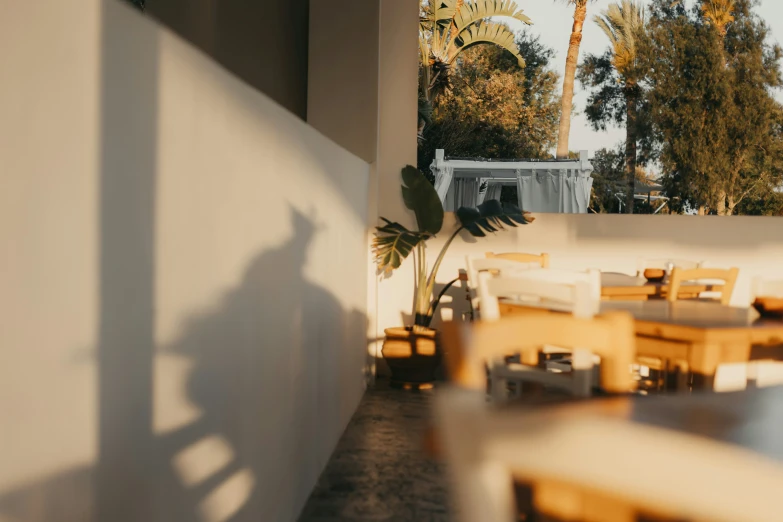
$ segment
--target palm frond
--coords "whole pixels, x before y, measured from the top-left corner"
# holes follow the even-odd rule
[[[532,222],[534,218],[528,213],[523,211],[515,205],[508,203],[501,203],[496,200],[490,200],[481,204],[476,208],[462,207],[457,210],[456,214],[462,226],[474,237],[485,237],[487,233],[493,233],[508,227],[512,228]]]
[[[398,223],[381,218],[387,224],[376,228],[376,232],[372,242],[372,250],[376,264],[380,270],[389,273],[400,267],[402,263],[419,243],[431,236],[427,234],[410,230]]]
[[[721,35],[725,35],[729,24],[734,21],[734,17],[732,13],[735,8],[735,0],[706,0],[701,7],[704,18],[708,23],[716,28]]]
[[[637,41],[645,27],[644,7],[634,0],[622,0],[621,3],[612,4],[599,16],[594,17],[594,21],[602,30],[610,41],[613,53],[613,64],[621,75],[628,75],[637,59]]]
[[[515,36],[505,25],[496,23],[481,23],[483,24],[470,26],[460,33],[458,38],[451,42],[448,54],[448,62],[451,63],[455,60],[459,53],[472,46],[484,42],[494,44],[510,52],[516,57],[520,67],[525,67],[525,62],[519,51],[515,41]]]
[[[458,10],[454,17],[454,25],[457,33],[460,33],[468,27],[480,21],[493,17],[507,17],[512,18],[529,25],[532,24],[532,20],[524,14],[521,8],[512,0],[475,0],[471,2],[463,4]]]

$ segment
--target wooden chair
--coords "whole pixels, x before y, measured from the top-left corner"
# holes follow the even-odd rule
[[[520,253],[515,252],[507,253],[500,253],[486,252],[485,257],[489,259],[505,259],[522,263],[538,263],[541,268],[549,268],[549,260],[550,262],[549,254],[543,253],[538,255],[534,254]]]
[[[628,403],[620,399],[602,400],[580,405],[557,405],[546,408],[488,408],[482,393],[448,386],[438,390],[433,400],[438,434],[451,478],[456,519],[460,522],[498,522],[518,520],[513,485],[515,480],[530,485],[535,512],[556,520],[588,522],[636,522],[638,515],[659,519],[723,522],[776,522],[780,520],[779,492],[783,485],[783,468],[778,462],[716,440],[627,420],[632,411]],[[638,455],[655,464],[639,472]]]
[[[486,391],[487,380],[486,365],[490,365],[492,376],[492,392],[494,397],[502,400],[506,392],[505,379],[519,379],[522,374],[529,373],[526,379],[568,389],[578,395],[590,395],[592,380],[593,355],[601,356],[600,386],[607,391],[625,393],[636,388],[630,369],[635,357],[635,335],[632,315],[624,312],[616,312],[593,318],[576,317],[564,314],[525,315],[472,323],[445,323],[443,331],[444,350],[449,375],[454,383],[463,387]],[[535,368],[542,348],[548,344],[572,351],[573,367],[572,376],[544,372]],[[505,364],[505,356],[519,352],[522,364]]]
[[[752,362],[748,363],[746,371],[746,377],[749,387],[762,387],[783,385],[783,362],[777,361],[764,361],[760,362]],[[761,297],[783,299],[783,280],[772,280],[759,277],[753,277],[751,284],[751,291],[750,302],[753,303],[755,299]]]
[[[531,281],[537,281],[561,285],[566,285],[573,286],[581,282],[586,283],[589,287],[589,298],[596,310],[600,305],[601,297],[601,275],[599,270],[590,270],[582,272],[576,271],[553,269],[534,269],[522,271],[513,271],[508,273],[509,277],[522,280]],[[498,289],[497,297],[513,297],[505,292],[505,295],[500,285],[495,285]]]
[[[678,300],[681,286],[683,282],[701,280],[721,280],[724,282],[723,287],[720,291],[721,295],[719,300],[721,304],[729,306],[739,272],[739,268],[723,269],[700,268],[692,269],[688,269],[674,268],[671,274],[667,292],[667,300],[673,302]]]
[[[520,305],[524,306],[524,313],[528,314],[539,308],[541,313],[548,313],[552,311],[566,312],[578,317],[589,318],[598,312],[600,305],[600,273],[596,271],[581,272],[545,269],[514,272],[511,276],[480,280],[478,292],[480,301],[485,310],[481,320],[496,320],[502,315],[512,315],[520,313]],[[541,350],[538,368],[559,372],[569,372],[574,370],[571,351],[561,346],[545,345]],[[532,374],[528,371],[516,376],[514,368],[497,364],[491,367],[490,382],[517,381],[515,389],[520,393],[524,380],[529,380]],[[514,298],[517,304],[510,306],[504,304],[501,311],[500,298]],[[594,364],[600,364],[600,357],[593,356]]]
[[[522,262],[498,258],[473,258],[466,255],[466,263],[468,286],[474,289],[478,286],[478,275],[483,272],[488,272],[494,275],[507,274],[515,273],[523,270],[536,269],[540,268],[537,264],[530,262]]]
[[[470,256],[466,256],[465,271],[460,270],[460,279],[465,282],[466,297],[470,304],[470,310],[469,315],[471,321],[475,316],[475,312],[478,308],[478,298],[476,294],[476,290],[478,285],[478,274],[485,272],[494,275],[499,275],[503,274],[508,275],[524,270],[534,269],[532,268],[540,269],[539,264],[534,262],[517,261],[499,258],[473,258]]]
[[[670,262],[675,268],[688,269],[694,269],[702,267],[703,262],[680,259],[637,259],[637,276],[642,277],[645,269],[653,268],[665,270]]]
[[[500,318],[500,298],[514,298],[523,303],[529,303],[533,306],[539,305],[559,311],[565,311],[579,317],[591,318],[600,308],[600,298],[596,299],[595,284],[595,275],[591,273],[569,272],[556,272],[549,270],[536,270],[523,273],[517,273],[510,276],[502,276],[492,277],[487,274],[479,274],[477,293],[482,310],[481,320],[496,320]]]

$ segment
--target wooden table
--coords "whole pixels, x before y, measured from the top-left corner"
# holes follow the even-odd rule
[[[782,519],[778,496],[783,480],[783,386],[721,394],[704,394],[657,396],[629,396],[605,399],[567,400],[564,404],[520,405],[510,404],[474,422],[486,423],[494,430],[492,416],[501,421],[513,444],[500,449],[506,453],[514,452],[514,474],[520,480],[532,485],[537,508],[548,515],[570,520],[568,490],[576,494],[578,510],[590,503],[590,497],[606,495],[615,509],[609,509],[604,496],[602,521],[611,519],[605,513],[622,513],[625,507],[628,514],[611,520],[632,520],[632,509],[688,519],[732,521],[776,521]],[[540,495],[553,486],[559,489],[558,495]],[[649,466],[634,471],[636,461],[650,462]],[[569,477],[567,482],[553,481],[553,477]],[[765,499],[771,493],[776,499]]]
[[[637,339],[637,356],[687,363],[687,369],[694,375],[694,387],[712,388],[717,367],[722,364],[747,362],[751,360],[779,360],[782,354],[780,348],[783,343],[783,321],[761,319],[754,309],[728,307],[717,303],[694,301],[680,301],[672,303],[665,301],[647,301],[625,302],[615,301],[602,303],[601,312],[616,310],[627,310],[634,316]]]
[[[754,309],[729,307],[717,303],[701,301],[679,301],[649,300],[645,301],[606,301],[601,303],[600,313],[618,310],[629,311],[635,319],[637,357],[646,357],[670,362],[693,374],[693,384],[695,388],[712,388],[717,367],[722,364],[747,362],[753,360],[783,360],[783,321],[761,319]],[[505,300],[501,305],[501,313],[530,313],[535,309],[528,303],[517,303]]]
[[[645,278],[627,275],[621,273],[601,272],[601,294],[603,300],[637,300],[662,299],[666,297],[668,284],[661,282],[649,282]],[[719,291],[724,287],[720,284],[705,284],[689,282],[684,282],[678,294],[680,298],[694,298],[699,296],[702,292]]]

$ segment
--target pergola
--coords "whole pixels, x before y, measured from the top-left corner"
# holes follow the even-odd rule
[[[518,189],[518,203],[523,210],[531,212],[576,213],[587,213],[593,181],[591,175],[593,168],[589,161],[587,151],[580,151],[578,159],[556,160],[495,160],[460,158],[446,158],[444,150],[438,149],[430,170],[435,174],[435,186],[446,211],[453,211],[462,206],[474,207],[485,199],[499,199],[502,185],[516,185]],[[483,181],[488,183],[485,193],[479,193]]]

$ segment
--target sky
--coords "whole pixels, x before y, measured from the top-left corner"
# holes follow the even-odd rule
[[[530,32],[540,36],[542,43],[555,50],[556,56],[553,62],[553,67],[560,75],[562,81],[569,38],[573,20],[573,6],[569,6],[564,0],[516,0],[517,4],[533,21],[533,25],[528,28]],[[613,147],[624,141],[625,129],[611,128],[604,132],[592,130],[582,113],[587,100],[587,93],[583,91],[577,82],[574,101],[575,113],[573,117],[569,145],[570,150],[588,150],[591,157],[597,149]],[[580,63],[585,53],[600,54],[608,47],[608,39],[591,19],[617,0],[598,0],[588,5],[588,19],[585,24],[580,53]],[[761,0],[755,11],[765,20],[771,31],[770,40],[783,43],[783,0]],[[783,92],[779,92],[776,97],[783,103]]]

